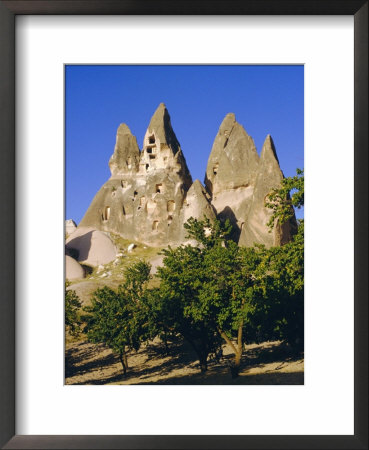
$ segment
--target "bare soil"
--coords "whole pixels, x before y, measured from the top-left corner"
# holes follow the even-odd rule
[[[180,340],[169,343],[169,354],[166,354],[165,345],[157,338],[136,352],[130,352],[128,359],[129,368],[126,378],[123,377],[122,367],[118,357],[108,348],[101,344],[96,345],[82,341],[67,342],[66,347],[65,370],[65,383],[83,385],[120,384],[170,384],[175,385],[198,384],[217,385],[299,385],[304,384],[304,364],[303,355],[295,355],[289,347],[278,341],[246,345],[238,378],[232,378],[229,367],[232,359],[232,355],[227,346],[223,346],[223,357],[218,361],[214,358],[210,358],[207,373],[201,374],[199,368],[199,364],[196,355],[186,343]]]

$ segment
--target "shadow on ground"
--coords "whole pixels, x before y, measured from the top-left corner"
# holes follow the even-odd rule
[[[65,362],[65,375],[67,384],[89,385],[116,384],[131,384],[145,384],[191,385],[196,384],[219,385],[304,385],[303,354],[294,354],[289,347],[279,342],[265,343],[261,346],[248,347],[243,357],[239,377],[232,379],[229,366],[233,355],[226,355],[219,361],[209,359],[208,370],[204,375],[199,372],[197,357],[190,346],[185,342],[179,340],[170,343],[168,355],[162,342],[156,342],[141,348],[138,352],[130,352],[128,360],[130,366],[126,377],[123,376],[118,356],[113,353],[102,344],[96,345],[84,342],[76,343],[66,351]],[[76,380],[70,379],[76,376]]]

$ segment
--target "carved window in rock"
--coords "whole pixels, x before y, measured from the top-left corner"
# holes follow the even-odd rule
[[[125,208],[123,204],[122,207],[122,213],[124,217],[126,214]]]
[[[216,163],[213,167],[213,173],[215,176],[218,172],[219,163]]]
[[[109,220],[110,216],[110,207],[108,206],[106,206],[103,211],[103,220],[105,221]]]
[[[155,192],[158,193],[162,193],[163,191],[163,185],[161,184],[156,184]]]
[[[145,167],[145,168],[147,172],[149,168],[149,164],[146,164]]]
[[[126,180],[121,180],[121,187],[124,188],[122,189],[127,188],[128,184]]]
[[[155,144],[155,137],[156,136],[152,135],[150,136],[149,136],[148,140],[149,144]]]
[[[134,191],[132,201],[135,201],[136,197],[137,197],[138,193],[137,191]]]
[[[156,155],[151,155],[153,154],[149,155],[149,159],[152,160],[154,160],[156,157]]]
[[[167,223],[169,227],[171,223],[172,223],[173,217],[172,215],[168,215],[167,221],[169,221]]]
[[[130,169],[132,168],[132,158],[130,157],[128,157],[127,162],[127,168]]]
[[[154,221],[153,221],[152,225],[152,229],[153,231],[157,231],[158,230],[158,226],[159,222],[156,220]]]
[[[175,202],[171,200],[167,202],[167,211],[169,212],[173,212],[175,209]]]

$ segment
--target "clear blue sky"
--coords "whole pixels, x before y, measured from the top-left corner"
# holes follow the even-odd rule
[[[66,190],[66,217],[79,223],[96,193],[110,176],[108,161],[114,150],[116,131],[120,123],[126,123],[136,137],[140,148],[151,117],[160,102],[165,103],[171,117],[171,121],[193,178],[203,182],[208,158],[216,133],[225,115],[230,112],[235,113],[237,121],[243,125],[247,132],[254,139],[259,155],[266,135],[270,133],[274,141],[281,168],[285,176],[294,175],[297,167],[304,168],[304,66],[223,66],[132,66],[126,65],[98,66],[94,65],[88,66],[68,65],[65,70]]]

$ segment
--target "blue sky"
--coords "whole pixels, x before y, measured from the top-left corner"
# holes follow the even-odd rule
[[[167,66],[153,65],[91,66],[67,65],[65,74],[66,188],[66,217],[79,223],[96,193],[110,176],[108,161],[114,150],[116,131],[120,123],[126,123],[136,137],[140,148],[150,119],[160,102],[165,102],[170,115],[173,128],[180,143],[193,179],[199,178],[203,183],[209,153],[220,124],[227,113],[234,112],[237,120],[254,140],[259,154],[266,136],[270,133],[274,141],[281,168],[285,176],[294,175],[297,167],[304,168],[304,66],[267,65],[263,66],[233,65],[203,66],[179,65]]]

